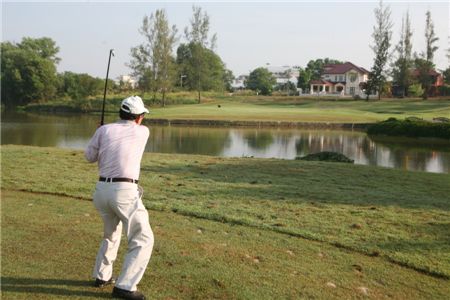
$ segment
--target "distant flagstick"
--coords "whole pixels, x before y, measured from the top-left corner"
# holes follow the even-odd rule
[[[100,125],[101,127],[104,123],[104,119],[105,103],[106,96],[107,86],[109,71],[110,66],[111,56],[114,56],[114,49],[110,49],[108,64],[106,78],[105,82],[104,93],[102,109],[101,120]]]

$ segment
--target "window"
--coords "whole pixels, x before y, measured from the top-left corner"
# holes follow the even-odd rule
[[[351,82],[355,82],[357,78],[357,74],[353,73],[351,73],[350,76],[350,80]]]
[[[355,87],[350,87],[350,93],[351,95],[355,95]]]
[[[337,75],[334,76],[334,81],[337,82]]]
[[[339,81],[342,82],[344,81],[344,76],[343,75],[339,75]]]

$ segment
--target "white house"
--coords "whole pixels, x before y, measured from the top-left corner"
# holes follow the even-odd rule
[[[288,81],[292,83],[296,86],[298,81],[299,71],[300,67],[296,66],[290,67],[292,66],[267,66],[268,71],[275,77],[276,81],[276,85],[283,85],[287,83]]]
[[[136,88],[137,86],[137,80],[134,78],[128,75],[121,75],[120,77],[119,75],[119,80],[126,84],[128,84],[132,87],[130,88]]]
[[[245,82],[248,78],[248,75],[240,75],[232,81],[231,86],[233,90],[240,90],[245,89]]]
[[[355,65],[350,62],[347,62],[343,64],[331,64],[325,65],[320,80],[314,80],[310,82],[310,93],[313,94],[319,93],[320,94],[330,94],[349,95],[353,96],[356,95],[363,96],[364,93],[361,87],[363,83],[367,82],[369,73],[366,69]]]

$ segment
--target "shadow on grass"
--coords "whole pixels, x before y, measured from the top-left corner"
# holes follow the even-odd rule
[[[150,172],[161,175],[170,174],[177,178],[171,178],[172,183],[181,186],[196,186],[214,193],[214,197],[218,199],[241,199],[246,196],[255,199],[278,201],[283,200],[297,202],[308,201],[352,205],[366,205],[397,206],[405,208],[418,208],[450,210],[447,191],[450,186],[447,175],[416,172],[407,172],[399,170],[350,165],[345,167],[338,163],[303,162],[293,161],[248,159],[237,162],[219,161],[213,164],[190,164],[183,167],[159,166],[148,166],[144,165],[141,169],[143,173]],[[230,186],[218,185],[214,183],[223,183]],[[178,183],[187,179],[187,183]],[[144,173],[142,178],[147,177]]]
[[[99,298],[111,298],[111,293],[100,290],[96,292],[88,289],[93,289],[93,282],[84,280],[58,279],[27,278],[5,277],[1,276],[1,287],[2,293],[8,292],[34,294],[45,294],[55,296],[79,296]],[[76,290],[65,288],[69,286],[72,287],[79,287],[84,289],[82,290]]]

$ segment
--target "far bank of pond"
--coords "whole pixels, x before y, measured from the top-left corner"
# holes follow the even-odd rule
[[[230,157],[252,157],[290,159],[301,156],[322,151],[332,151],[341,153],[354,160],[356,164],[371,165],[410,170],[444,173],[450,173],[450,142],[442,139],[372,138],[362,131],[335,127],[334,129],[324,127],[320,128],[240,127],[234,127],[231,122],[228,127],[179,125],[172,123],[166,126],[151,124],[152,119],[147,120],[151,135],[146,148],[148,152],[197,154]],[[1,132],[2,136],[1,144],[13,144],[43,146],[51,146],[63,148],[83,149],[98,126],[98,115],[69,114],[63,115],[44,115],[17,113],[2,114]],[[117,118],[108,114],[106,122],[112,122]]]

